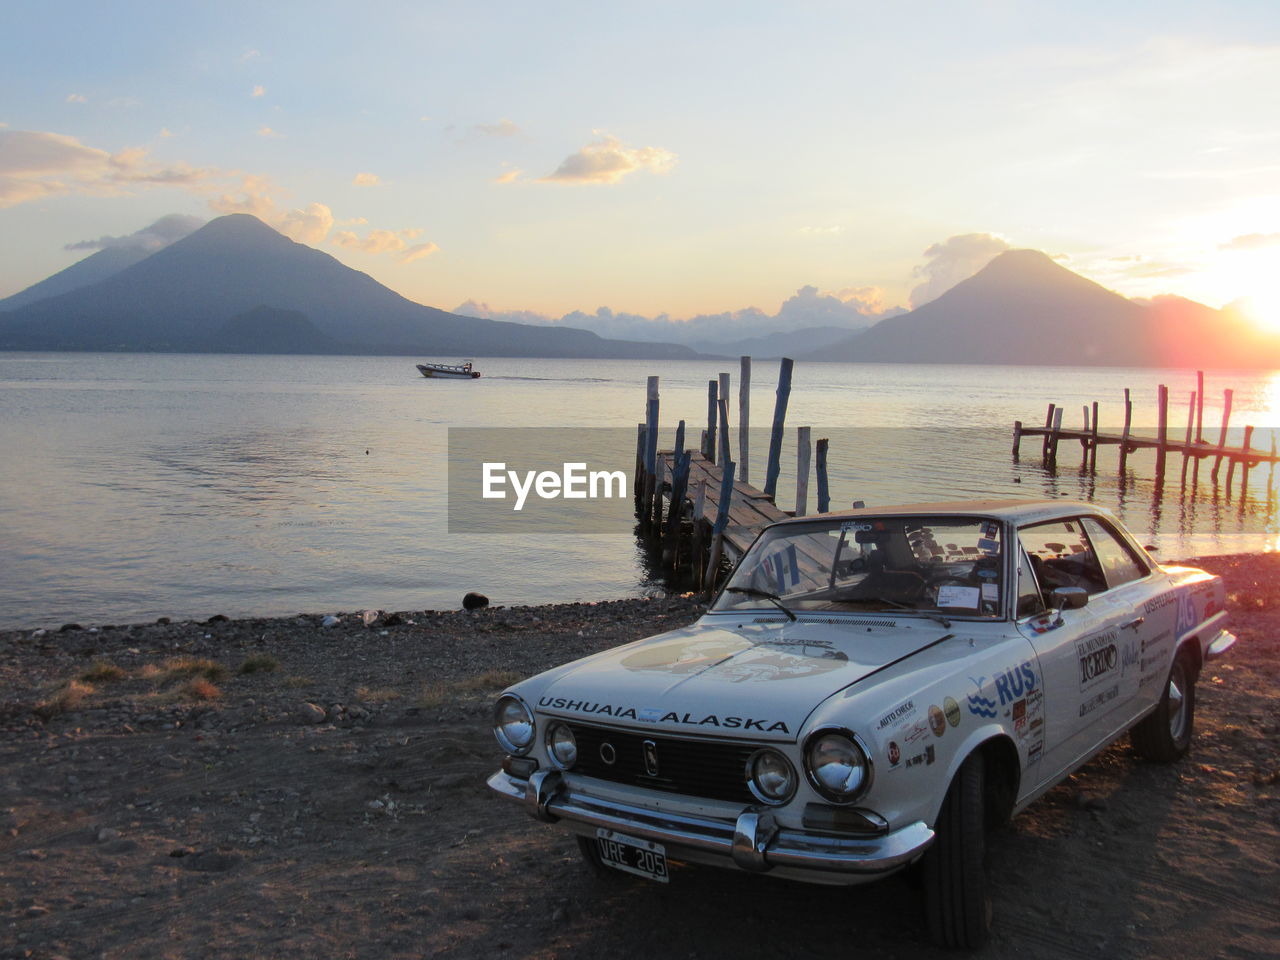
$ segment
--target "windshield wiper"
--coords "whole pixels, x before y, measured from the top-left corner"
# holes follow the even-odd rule
[[[873,603],[881,603],[895,608],[904,610],[932,620],[939,623],[949,629],[952,625],[950,620],[940,614],[924,611],[897,600],[885,597],[861,597],[854,599],[845,599],[840,602]]]
[[[725,589],[728,593],[736,593],[768,600],[789,617],[792,622],[797,620],[796,615],[787,607],[783,603],[780,596],[774,593],[753,588],[732,586]]]

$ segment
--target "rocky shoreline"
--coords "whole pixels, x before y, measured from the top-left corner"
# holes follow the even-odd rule
[[[341,614],[333,627],[314,616],[0,632],[0,959],[74,957],[550,957],[574,955],[785,957],[843,951],[854,928],[862,957],[932,956],[905,877],[849,891],[701,870],[674,877],[670,885],[604,884],[578,863],[572,840],[529,819],[484,787],[499,758],[488,724],[493,694],[514,680],[570,659],[689,623],[702,612],[692,597],[673,596],[597,603],[379,615]],[[1280,872],[1280,554],[1204,558],[1199,564],[1225,577],[1239,645],[1200,678],[1197,740],[1192,757],[1168,767],[1140,763],[1122,740],[1034,805],[991,845],[997,916],[991,956],[1271,956],[1280,935],[1274,900]],[[779,917],[777,936],[760,936],[744,916]]]

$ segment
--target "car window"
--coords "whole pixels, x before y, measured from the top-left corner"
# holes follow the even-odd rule
[[[1018,587],[1016,617],[1021,618],[1043,612],[1046,606],[1029,558],[1025,551],[1020,551],[1020,563],[1018,575]]]
[[[1021,545],[1028,557],[1040,586],[1046,594],[1059,587],[1081,587],[1092,595],[1106,590],[1108,586],[1102,567],[1081,521],[1074,520],[1058,521],[1021,528],[1019,534]]]
[[[1000,619],[1005,598],[1001,523],[981,516],[911,515],[817,517],[802,524],[783,524],[767,529],[746,555],[712,608],[717,611],[744,609],[773,609],[778,601],[789,609],[933,615]]]
[[[1148,567],[1108,526],[1093,518],[1086,518],[1082,521],[1086,528],[1105,575],[1108,584],[1111,588],[1143,578],[1150,572]]]

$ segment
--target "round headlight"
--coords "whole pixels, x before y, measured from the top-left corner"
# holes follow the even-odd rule
[[[787,802],[794,793],[797,781],[793,767],[786,757],[775,750],[765,748],[752,755],[747,764],[748,784],[753,794],[763,802],[776,805]]]
[[[532,713],[522,700],[514,695],[506,694],[499,699],[495,709],[494,734],[500,745],[511,754],[520,755],[528,753],[534,741],[535,729],[534,719]]]
[[[577,749],[576,740],[571,729],[565,723],[555,723],[547,730],[547,751],[554,763],[562,769],[569,769],[577,762]]]
[[[854,736],[846,731],[825,730],[816,732],[810,739],[805,754],[807,774],[814,788],[828,800],[839,803],[851,802],[863,794],[871,782],[871,768],[867,755]]]

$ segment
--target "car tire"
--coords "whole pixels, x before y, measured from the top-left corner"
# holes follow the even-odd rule
[[[1130,742],[1140,755],[1150,761],[1165,763],[1176,761],[1188,752],[1192,740],[1194,720],[1196,671],[1190,655],[1180,651],[1175,658],[1157,708],[1131,729]]]
[[[922,860],[920,873],[927,924],[932,940],[939,946],[973,949],[986,942],[991,927],[992,909],[986,874],[985,796],[985,769],[983,755],[976,753],[966,759],[949,787],[935,826],[935,840]]]

